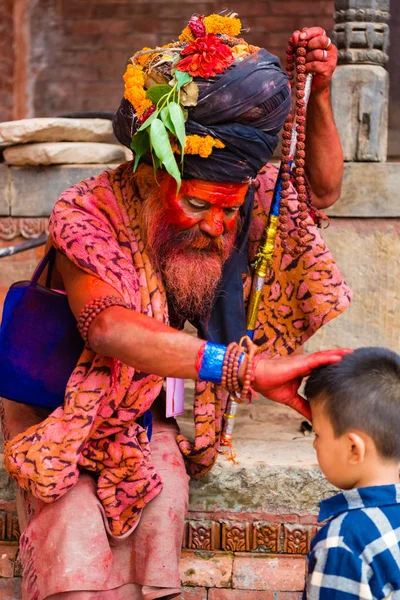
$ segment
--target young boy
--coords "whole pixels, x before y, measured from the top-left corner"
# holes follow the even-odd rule
[[[330,483],[344,491],[320,503],[319,521],[328,521],[313,539],[308,557],[308,575],[303,598],[310,600],[400,599],[400,491],[399,476],[400,446],[400,355],[382,348],[361,348],[344,357],[341,362],[313,370],[306,384],[305,394],[311,405],[313,427],[316,435],[314,443],[320,468]]]

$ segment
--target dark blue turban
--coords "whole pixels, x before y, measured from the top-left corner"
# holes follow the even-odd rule
[[[222,149],[214,150],[208,158],[203,158],[198,155],[185,155],[183,179],[197,178],[210,181],[229,182],[244,182],[256,177],[260,168],[266,164],[275,150],[278,140],[277,136],[290,109],[291,102],[288,77],[281,69],[279,59],[263,48],[243,60],[236,62],[222,74],[210,79],[194,79],[199,88],[199,96],[197,105],[189,110],[189,117],[186,123],[186,134],[191,135],[196,134],[202,136],[210,135],[221,140],[226,146]],[[123,99],[113,122],[115,136],[124,145],[130,148],[133,135],[139,126],[132,106],[127,100]]]
[[[275,150],[278,140],[277,136],[290,109],[291,101],[287,75],[280,68],[279,59],[265,50],[261,50],[236,63],[221,75],[213,80],[195,80],[199,87],[199,99],[197,105],[189,111],[189,118],[186,124],[186,134],[210,135],[221,140],[226,148],[215,150],[206,160],[197,155],[185,155],[184,177],[224,182],[242,182],[255,177],[262,166],[266,164]]]
[[[214,150],[209,157],[203,158],[198,155],[185,155],[183,178],[222,182],[246,182],[256,178],[258,172],[270,159],[278,143],[278,134],[291,107],[291,98],[288,76],[281,70],[279,59],[263,48],[241,61],[237,61],[222,74],[207,80],[196,77],[195,81],[199,88],[199,98],[196,106],[190,109],[186,127],[186,134],[204,136],[209,135],[222,141],[226,147]],[[232,341],[238,341],[246,331],[242,274],[248,272],[247,244],[253,206],[254,192],[252,185],[240,210],[242,224],[233,252],[225,264],[211,315],[207,322],[196,323],[202,336],[212,341],[227,344]],[[130,102],[124,99],[118,110],[113,123],[115,135],[121,143],[130,148],[132,137],[139,125]]]

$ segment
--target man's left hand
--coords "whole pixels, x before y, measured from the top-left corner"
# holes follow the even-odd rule
[[[336,46],[332,44],[324,29],[317,27],[298,29],[293,34],[292,39],[295,46],[298,44],[299,39],[308,41],[306,59],[306,72],[314,74],[312,89],[312,93],[317,93],[329,88],[332,77],[337,64],[337,56],[338,54]]]

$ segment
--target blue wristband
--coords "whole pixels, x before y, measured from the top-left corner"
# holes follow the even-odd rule
[[[227,347],[223,345],[207,342],[204,349],[204,352],[199,374],[200,379],[205,381],[220,384],[222,379],[222,368]],[[242,353],[239,360],[239,367],[244,357],[244,353]]]

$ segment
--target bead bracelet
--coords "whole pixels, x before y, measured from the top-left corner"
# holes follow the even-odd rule
[[[88,337],[89,329],[94,319],[102,312],[106,309],[113,306],[120,306],[126,308],[131,308],[121,297],[113,296],[101,296],[86,304],[80,312],[77,322],[78,329],[86,345],[88,345]]]
[[[233,342],[227,346],[206,342],[199,351],[196,362],[196,367],[201,380],[209,381],[220,385],[236,396],[238,402],[242,402],[247,399],[251,390],[251,382],[253,359],[258,349],[248,336],[244,336],[239,343]],[[242,362],[245,357],[247,358],[246,370],[244,376],[242,386],[239,380],[239,370]]]

